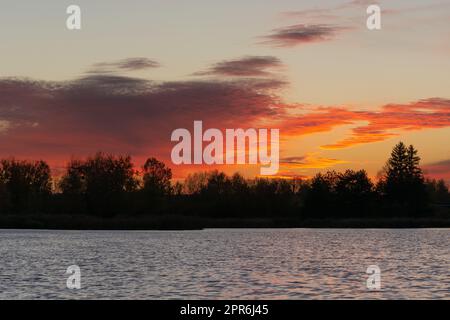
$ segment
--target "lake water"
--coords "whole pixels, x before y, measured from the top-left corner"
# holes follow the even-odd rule
[[[271,229],[212,229],[200,231],[42,231],[0,230],[0,299],[258,299],[344,299],[348,298],[371,299],[406,299],[410,298],[429,299],[450,299],[450,229],[385,229],[381,230]],[[81,268],[81,290],[70,290],[66,288],[66,267],[76,264]],[[378,265],[381,271],[381,291],[370,291],[366,285],[367,276],[366,270],[369,265]]]

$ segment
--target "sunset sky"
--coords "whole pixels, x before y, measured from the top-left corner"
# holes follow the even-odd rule
[[[354,0],[326,1],[260,0],[120,1],[104,0],[48,1],[0,0],[0,157],[13,156],[26,159],[46,159],[57,173],[71,157],[84,157],[99,151],[131,155],[138,166],[152,155],[172,167],[176,178],[183,178],[188,172],[213,169],[206,166],[175,166],[171,164],[170,153],[174,143],[170,141],[171,132],[178,128],[192,129],[194,120],[202,120],[205,128],[280,128],[280,176],[310,176],[323,170],[366,169],[373,178],[384,164],[394,144],[401,140],[419,149],[425,172],[431,177],[450,179],[450,0],[400,0],[380,1]],[[366,27],[366,6],[377,2],[382,8],[382,30],[369,31]],[[80,5],[82,13],[82,31],[66,30],[66,7],[72,4]],[[259,166],[231,166],[220,168],[230,173],[239,171],[250,177],[259,174]]]

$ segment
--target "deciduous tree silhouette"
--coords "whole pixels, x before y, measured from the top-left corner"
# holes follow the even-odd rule
[[[189,174],[186,178],[184,182],[184,190],[186,194],[191,195],[196,195],[198,196],[206,186],[208,179],[208,174],[205,172],[197,172],[195,173]]]
[[[334,171],[329,171],[324,174],[320,173],[313,177],[310,184],[309,189],[305,194],[304,207],[305,215],[312,218],[335,217],[333,218],[352,217],[364,217],[372,214],[375,197],[374,185],[370,180],[365,170],[355,171],[349,169],[342,173],[338,173]]]
[[[310,185],[310,189],[307,194],[304,206],[304,215],[308,217],[315,218],[331,217],[336,215],[335,207],[336,197],[335,189],[338,176],[335,171],[331,171],[324,174],[320,173],[316,174],[312,179]]]
[[[231,192],[231,181],[225,173],[214,170],[208,174],[207,182],[202,191],[202,194],[207,197],[213,198],[230,196]]]
[[[138,186],[138,182],[136,178],[136,172],[129,156],[114,156],[101,153],[97,153],[94,157],[89,158],[85,161],[77,160],[73,160],[69,163],[66,174],[62,179],[60,186],[63,194],[72,195],[80,195],[84,196],[87,206],[88,212],[102,216],[110,216],[122,212],[127,209],[124,201],[128,193],[135,191]]]
[[[171,185],[172,173],[171,169],[166,166],[163,162],[159,161],[155,158],[149,158],[146,162],[143,167],[143,175],[144,189],[147,195],[154,196],[160,196],[169,195],[171,192]]]
[[[51,193],[51,188],[52,184],[50,168],[44,161],[21,161],[13,159],[5,159],[0,161],[0,188],[2,203],[0,208],[7,212],[23,213],[38,212],[42,211]]]
[[[367,174],[365,170],[354,171],[352,170],[347,170],[343,173],[339,173],[337,177],[335,188],[336,196],[336,207],[334,210],[340,211],[340,216],[359,217],[371,216],[375,213],[373,211],[375,198],[374,186]]]
[[[445,205],[449,205],[450,207],[450,193],[446,184],[444,180],[443,179],[439,179],[439,180],[434,179],[432,180],[428,180],[426,181],[427,191],[432,202],[436,204]]]

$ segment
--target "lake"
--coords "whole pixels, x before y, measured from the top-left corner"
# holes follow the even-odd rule
[[[66,231],[0,230],[0,299],[345,299],[349,298],[368,299],[450,299],[450,229],[216,229],[197,231]],[[81,272],[81,290],[71,290],[66,287],[66,269],[71,265],[79,265]],[[376,265],[380,268],[381,290],[374,291],[367,288],[366,281],[369,276],[366,272],[369,265]]]

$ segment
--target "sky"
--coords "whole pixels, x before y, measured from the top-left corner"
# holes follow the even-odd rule
[[[80,1],[0,1],[0,157],[47,160],[55,171],[60,170],[70,158],[86,157],[98,151],[132,155],[137,167],[153,156],[162,160],[173,169],[175,178],[181,179],[193,171],[214,169],[206,166],[176,166],[171,163],[170,152],[174,145],[170,140],[171,132],[178,128],[192,129],[194,120],[202,120],[205,128],[280,128],[280,177],[308,177],[325,170],[365,169],[374,178],[386,161],[393,146],[399,141],[415,145],[421,155],[423,168],[428,176],[450,180],[450,0],[393,0],[389,1],[361,0],[306,1],[274,0],[221,1],[203,0],[179,1]],[[382,30],[366,29],[367,5],[375,3],[381,6]],[[66,8],[72,4],[80,5],[82,29],[74,31],[66,28]],[[259,174],[259,166],[243,165],[220,167],[229,173],[239,171],[249,177]]]

